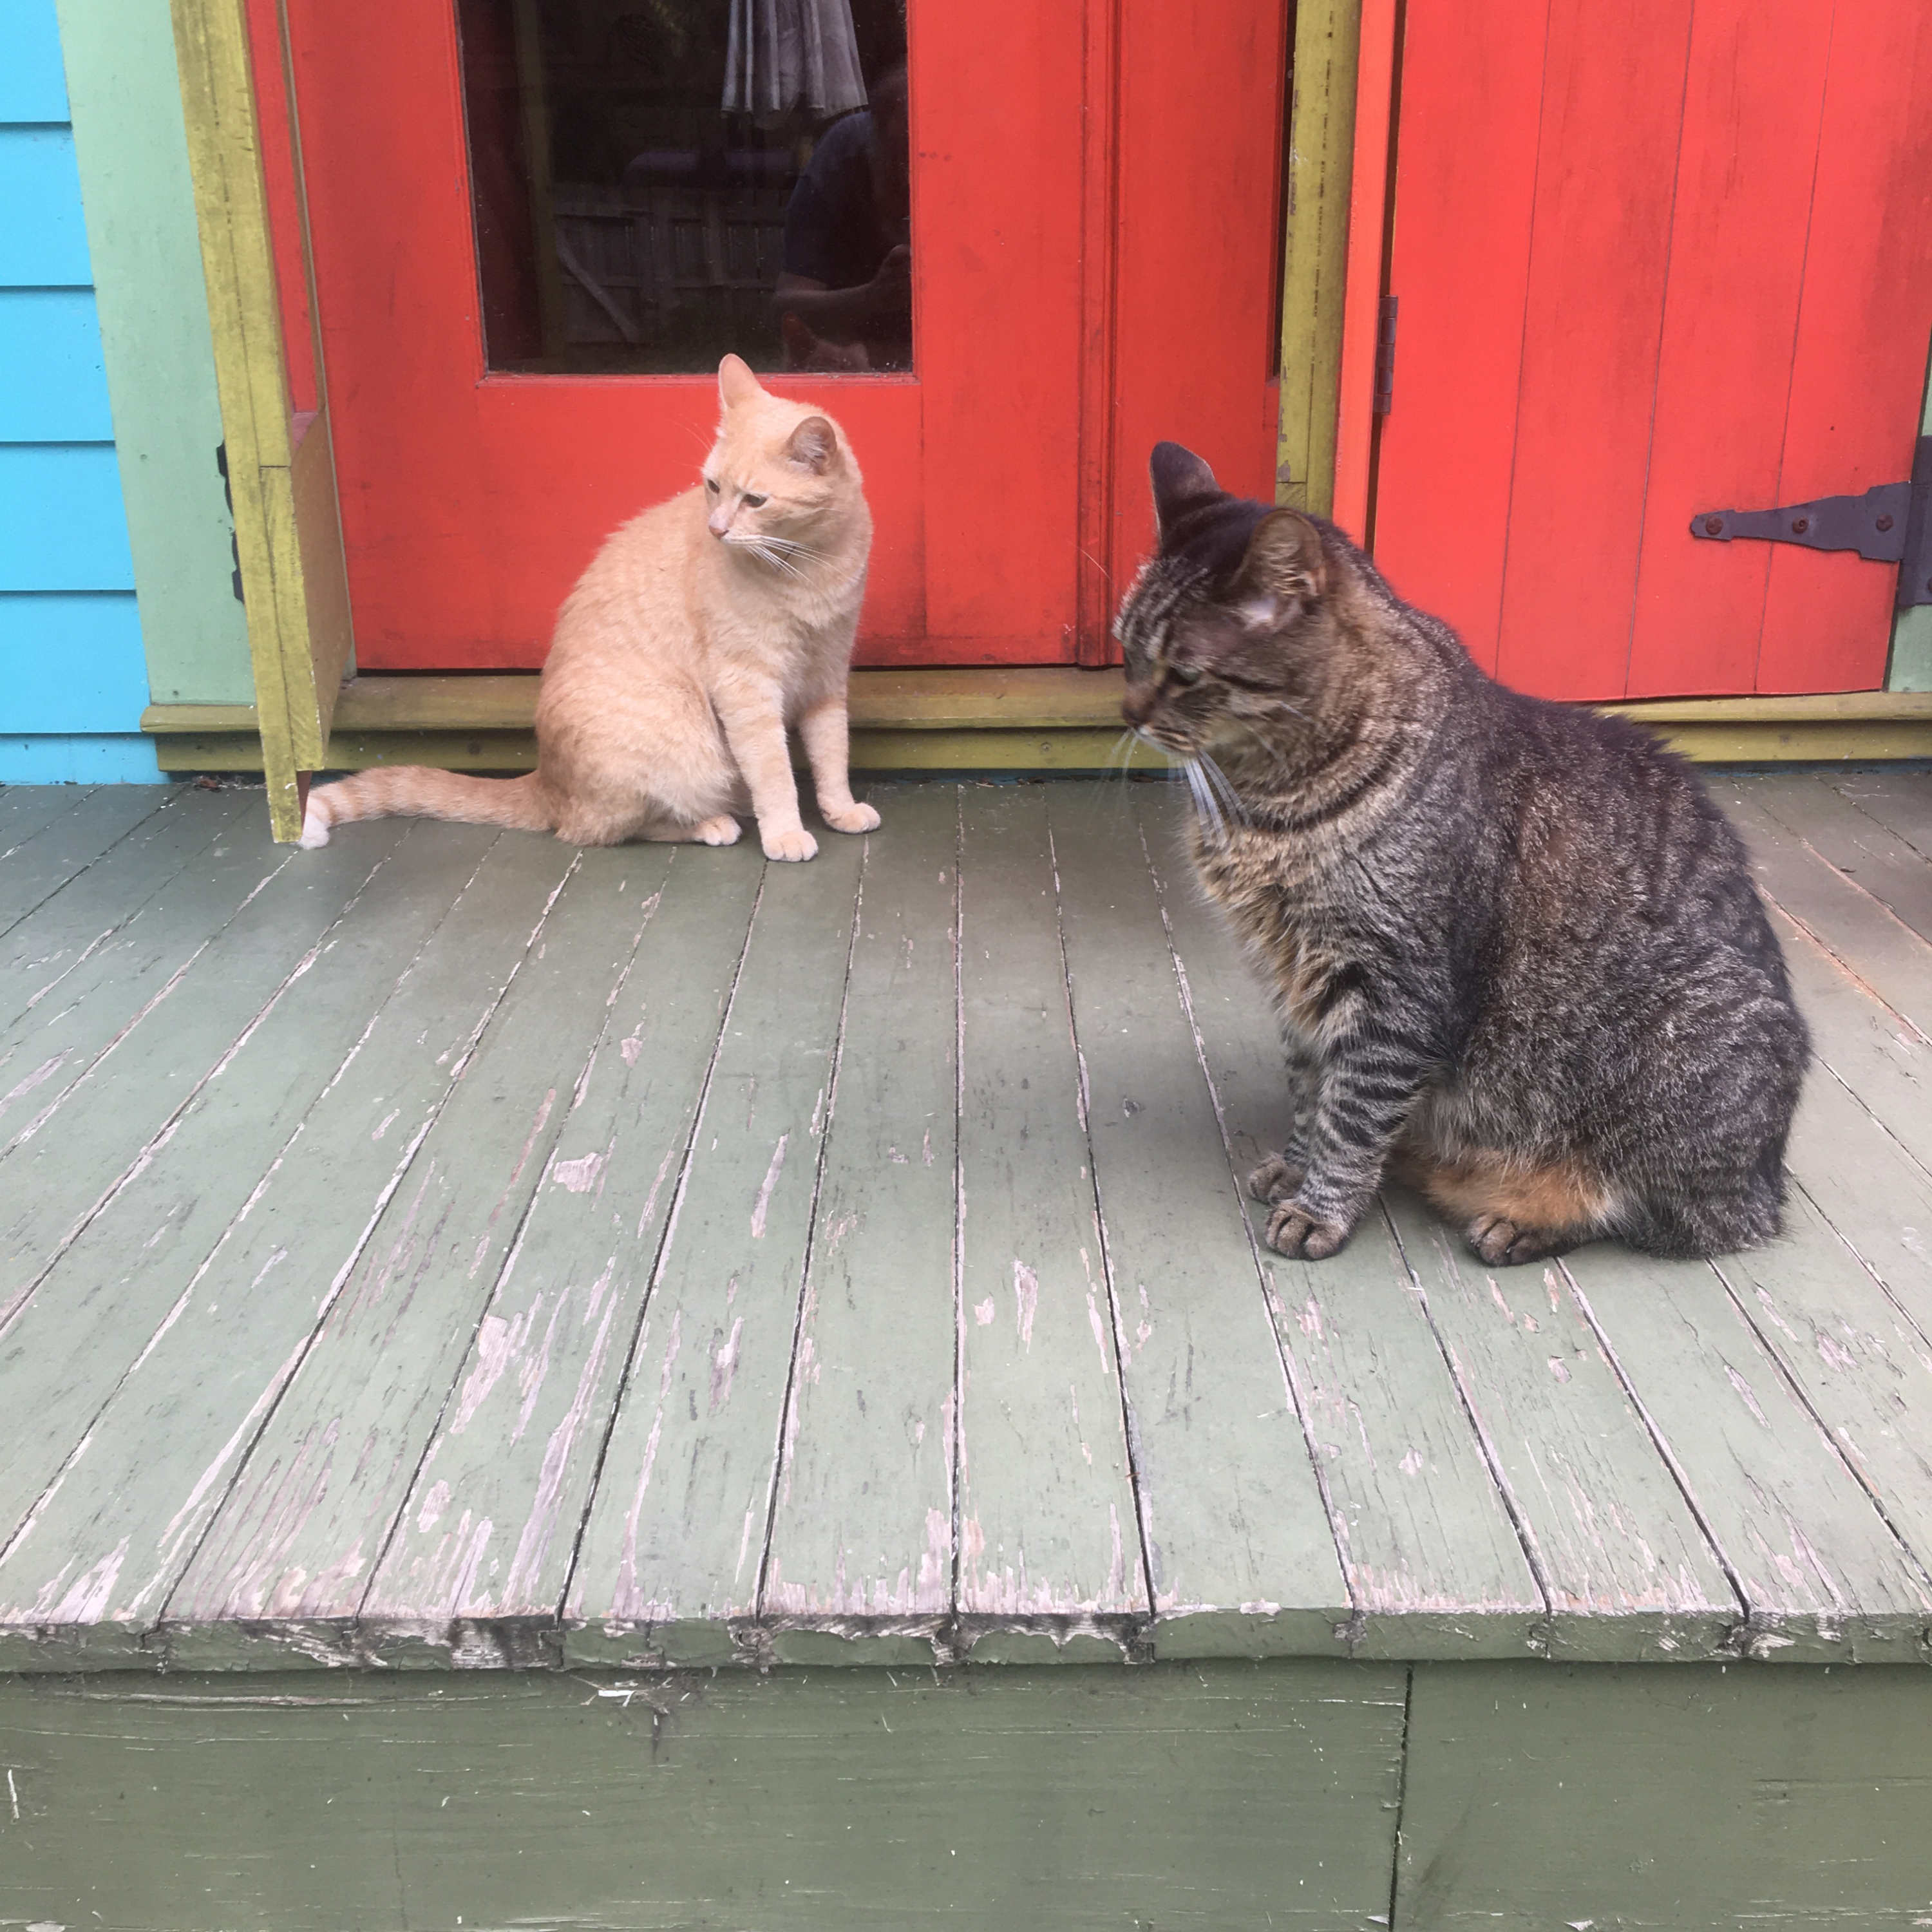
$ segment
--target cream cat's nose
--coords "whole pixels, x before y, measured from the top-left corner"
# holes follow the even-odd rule
[[[712,511],[708,518],[708,528],[714,536],[722,539],[729,529],[732,513],[721,505]]]

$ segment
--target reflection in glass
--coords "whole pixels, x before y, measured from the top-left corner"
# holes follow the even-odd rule
[[[484,330],[490,368],[523,372],[708,373],[728,350],[759,369],[907,370],[913,362],[904,0],[457,0]]]

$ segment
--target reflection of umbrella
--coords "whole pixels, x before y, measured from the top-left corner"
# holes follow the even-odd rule
[[[722,103],[724,112],[752,114],[761,124],[773,124],[800,105],[821,116],[838,114],[867,104],[849,0],[731,0],[727,68]]]

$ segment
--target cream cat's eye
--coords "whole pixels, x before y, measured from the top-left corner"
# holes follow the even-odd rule
[[[745,507],[754,509],[764,506],[769,500],[766,495],[747,494],[742,497],[741,501]]]
[[[707,476],[704,479],[706,489],[714,494],[718,493],[720,487],[718,482],[714,478]]]

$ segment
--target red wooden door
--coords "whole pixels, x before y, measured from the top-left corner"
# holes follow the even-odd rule
[[[1376,554],[1400,592],[1452,622],[1484,666],[1520,688],[1573,698],[1876,688],[1883,681],[1896,572],[1849,554],[1691,538],[1694,512],[1762,508],[1868,489],[1910,475],[1932,316],[1932,8],[1908,0],[1408,0],[1404,36],[1389,289],[1400,303],[1394,407],[1381,426],[1373,530]]]
[[[1287,9],[1282,0],[1221,0],[1180,8],[1155,0],[917,0],[908,23],[914,343],[909,372],[770,374],[772,387],[822,400],[848,428],[864,469],[877,531],[860,662],[966,664],[1103,661],[1111,606],[1151,530],[1144,477],[1148,446],[1164,434],[1194,439],[1237,488],[1265,491],[1272,472],[1271,310]],[[560,601],[606,532],[638,509],[690,484],[716,416],[715,380],[708,373],[539,373],[508,366],[495,336],[491,251],[514,245],[501,222],[472,218],[472,196],[496,193],[479,125],[477,63],[510,57],[458,28],[490,0],[288,0],[287,12],[359,668],[364,670],[536,667]],[[605,0],[612,55],[678,9],[632,13]],[[494,0],[506,21],[596,12],[596,0]],[[587,292],[566,273],[562,295],[582,313]]]

